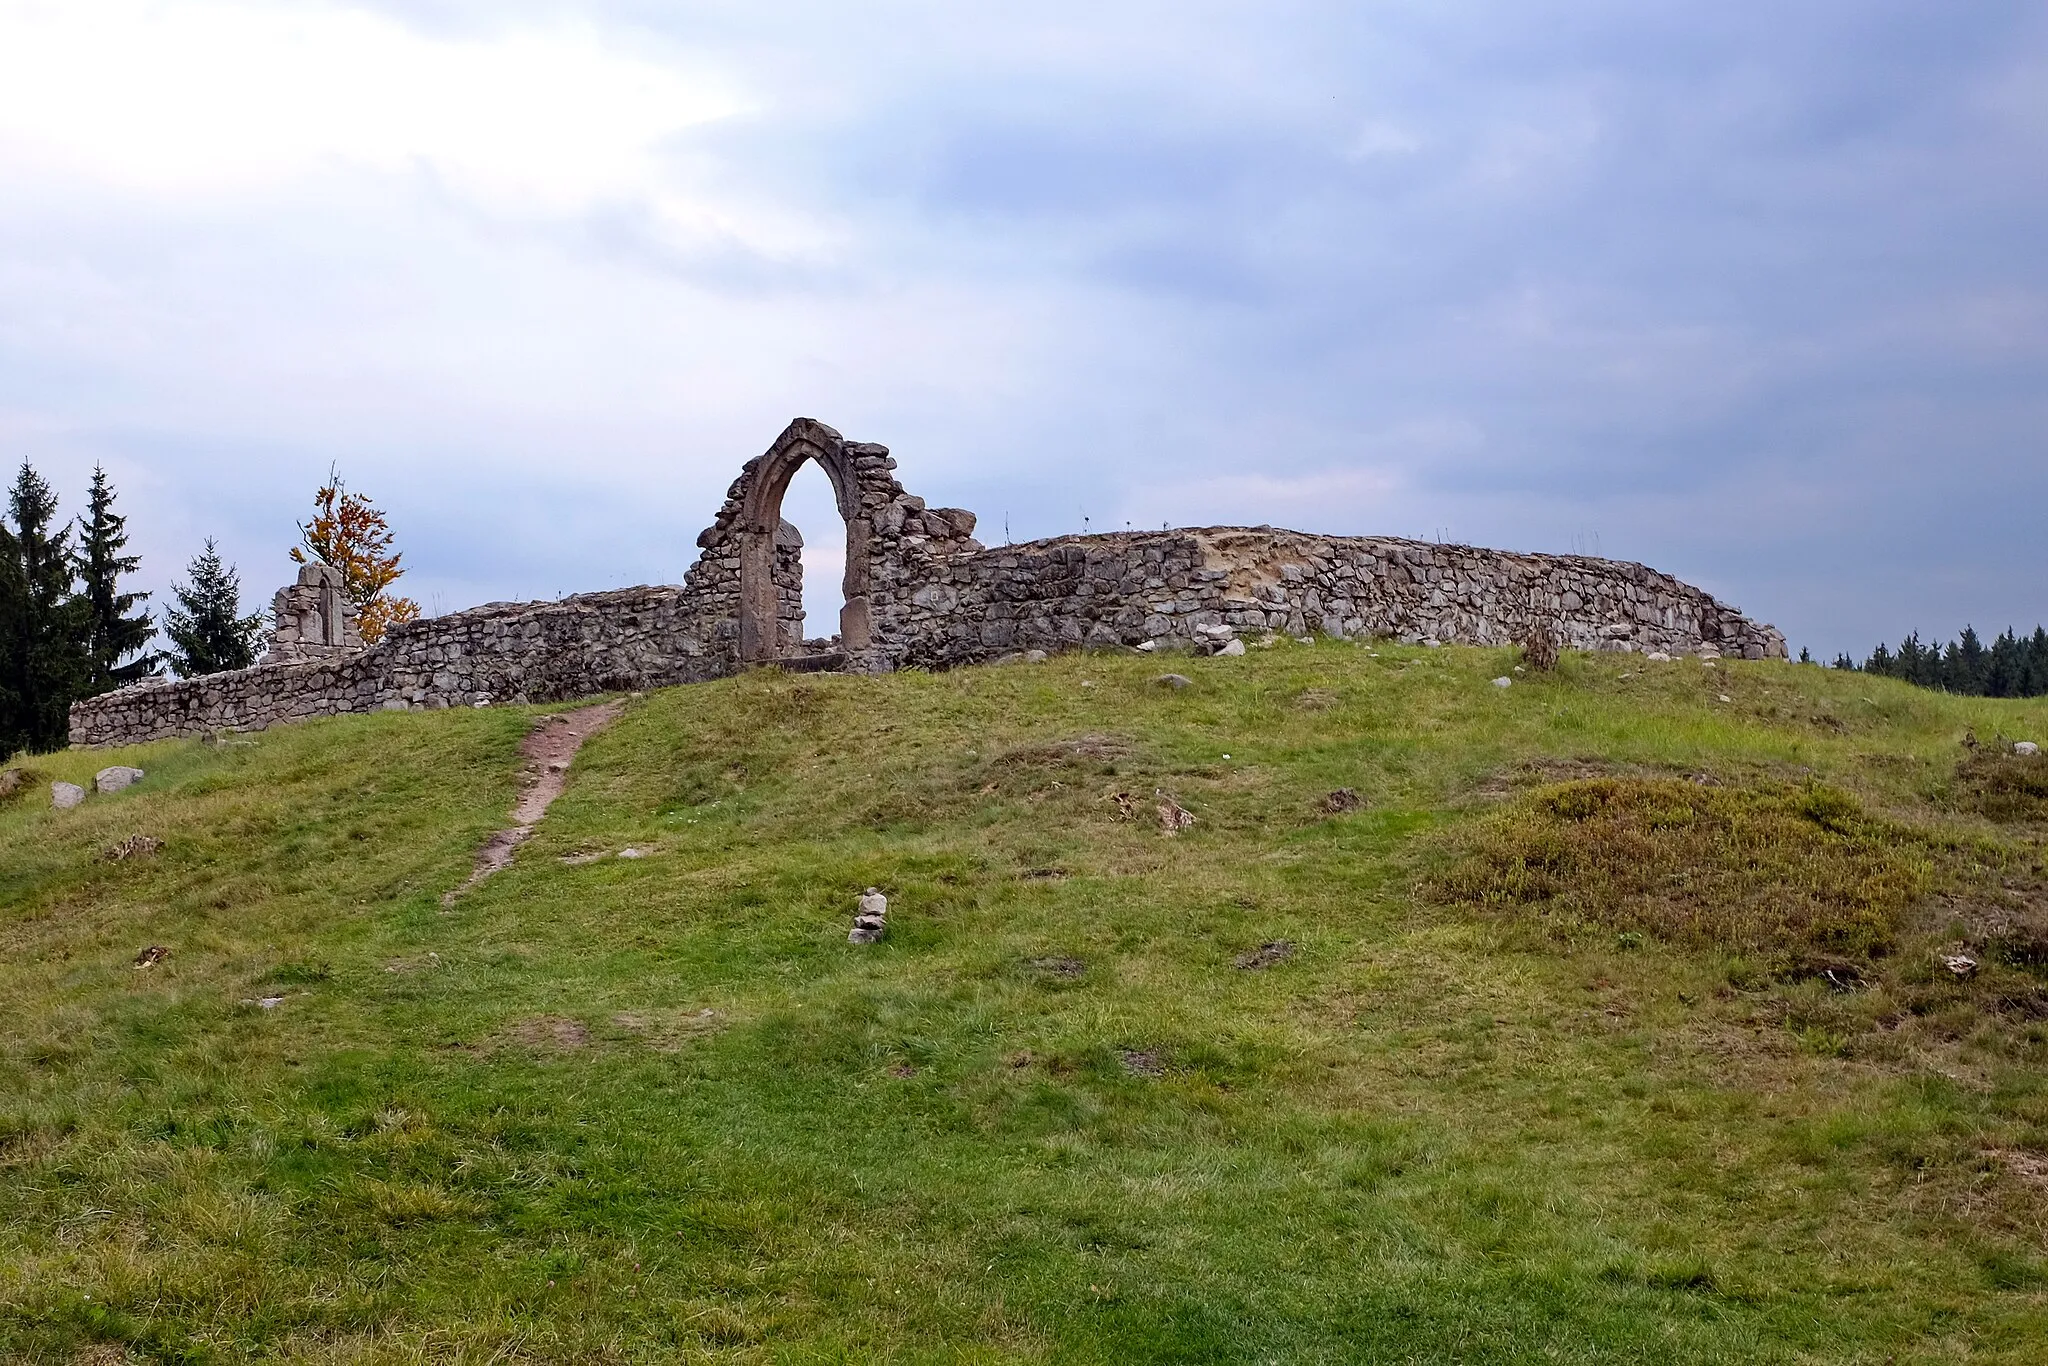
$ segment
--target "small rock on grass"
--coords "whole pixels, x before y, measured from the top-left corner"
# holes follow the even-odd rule
[[[1501,676],[1492,680],[1492,685],[1500,689],[1507,689],[1511,687],[1513,680],[1507,676]]]
[[[76,784],[61,781],[51,783],[52,804],[55,809],[64,810],[74,809],[84,802],[87,794],[84,788]]]
[[[2014,743],[2013,750],[2014,754],[2021,757],[2031,757],[2039,754],[2039,746],[2036,742],[2026,741]]]
[[[1966,979],[1974,976],[1978,969],[1978,963],[1967,955],[1959,954],[1946,954],[1941,956],[1942,964],[1958,979]]]
[[[1159,676],[1153,681],[1156,685],[1176,690],[1182,690],[1192,685],[1192,680],[1186,676],[1175,673],[1167,673]]]
[[[1223,656],[1243,656],[1246,652],[1245,643],[1240,639],[1231,639],[1222,646],[1216,653]]]

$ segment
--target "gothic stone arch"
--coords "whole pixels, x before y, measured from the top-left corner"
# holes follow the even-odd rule
[[[704,552],[685,578],[686,586],[714,626],[715,650],[735,664],[765,663],[788,657],[801,649],[797,628],[801,589],[800,536],[781,519],[781,506],[791,478],[805,461],[816,460],[830,479],[847,534],[840,633],[847,668],[865,672],[890,669],[905,661],[914,646],[913,598],[943,560],[982,549],[972,538],[975,516],[961,509],[930,509],[893,478],[895,463],[883,445],[850,441],[813,418],[794,420],[762,456],[748,462],[730,488],[716,520],[697,539]]]
[[[805,462],[815,460],[829,477],[847,536],[839,635],[842,648],[850,655],[871,648],[869,521],[864,511],[860,475],[845,439],[822,423],[800,419],[791,425],[748,473],[736,528],[740,560],[739,627],[741,660],[752,664],[781,658],[787,649],[781,631],[783,579],[794,565],[778,570],[778,541],[788,550],[800,549],[801,541],[785,532],[780,508],[792,477]]]

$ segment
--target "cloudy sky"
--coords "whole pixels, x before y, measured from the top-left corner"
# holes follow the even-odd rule
[[[1133,525],[1267,523],[1640,559],[1704,585],[1825,656],[1922,631],[2048,620],[2048,6],[2026,3],[1271,0],[1255,3],[655,3],[0,0],[0,461],[35,463],[75,508],[93,462],[111,470],[154,587],[217,535],[258,603],[288,577],[293,524],[331,463],[390,512],[412,570],[404,584],[432,610],[680,577],[732,473],[798,414],[892,446],[913,492],[980,512],[984,541]],[[807,470],[790,505],[828,575],[836,533],[820,475]]]

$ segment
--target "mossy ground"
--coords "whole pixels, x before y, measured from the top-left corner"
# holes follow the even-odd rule
[[[143,786],[60,814],[34,798],[0,810],[0,1359],[199,1361],[2040,1361],[2048,1322],[2048,1027],[2036,1014],[2042,841],[2030,770],[1990,769],[1992,736],[2048,737],[2048,704],[1962,700],[1799,666],[1576,656],[1500,691],[1505,653],[1325,644],[1176,664],[1192,688],[1157,688],[1158,661],[1073,655],[1036,666],[874,679],[752,676],[640,698],[578,757],[570,786],[511,868],[445,910],[439,901],[510,806],[528,708],[346,718],[239,739],[38,758],[41,782],[128,761],[150,770]],[[873,883],[891,893],[890,936],[867,950],[845,944],[855,893]],[[1161,834],[1155,789],[1195,813],[1192,830]],[[1973,945],[1981,974],[1956,980],[1934,955]],[[153,856],[99,857],[135,833],[165,841]],[[1334,789],[1356,789],[1360,810],[1325,811]],[[633,845],[645,859],[562,862]]]

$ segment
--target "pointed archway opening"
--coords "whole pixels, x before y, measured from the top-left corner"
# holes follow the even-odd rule
[[[795,469],[781,509],[782,523],[778,530],[778,571],[786,581],[779,584],[784,616],[783,649],[811,656],[841,651],[841,618],[844,605],[846,560],[843,525],[830,479],[815,462],[806,462]],[[779,562],[793,554],[799,560],[793,567]]]
[[[859,654],[870,647],[868,521],[863,512],[858,481],[842,440],[820,424],[795,424],[757,464],[743,498],[740,522],[740,654],[746,664],[804,660],[821,667],[827,662],[806,654],[804,646],[803,540],[783,518],[784,501],[796,472],[813,460],[826,476],[845,536],[841,590],[843,602],[838,614],[839,655]]]

